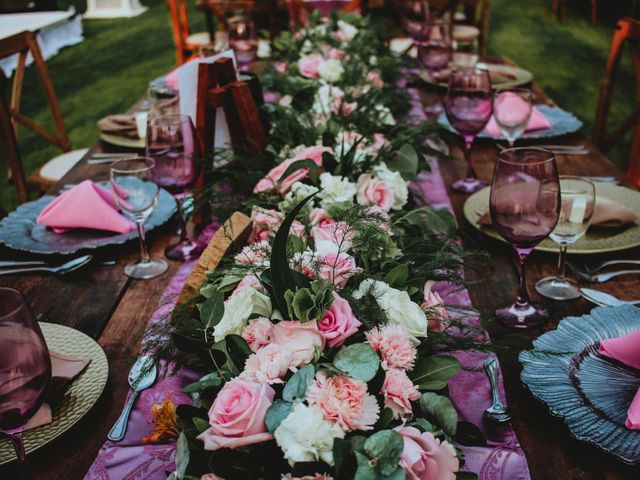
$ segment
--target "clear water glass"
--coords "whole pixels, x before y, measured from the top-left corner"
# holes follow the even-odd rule
[[[242,15],[231,18],[228,23],[228,40],[230,48],[233,50],[240,69],[245,69],[256,58],[258,42],[256,35],[255,25],[253,21],[250,17]]]
[[[571,280],[566,277],[566,255],[568,246],[573,244],[583,236],[590,226],[595,208],[596,197],[595,186],[592,182],[584,178],[573,176],[560,176],[561,202],[561,208],[558,223],[549,237],[560,246],[558,262],[558,275],[544,278],[536,282],[536,290],[543,296],[556,300],[567,300],[579,298],[581,294]]]
[[[127,265],[124,271],[127,276],[137,279],[148,279],[156,277],[166,272],[168,268],[167,262],[162,259],[152,259],[149,255],[145,235],[144,221],[149,217],[158,201],[159,187],[154,180],[153,170],[157,166],[153,158],[143,157],[136,157],[113,162],[111,169],[111,189],[116,203],[125,216],[135,221],[139,233],[141,257],[137,262]]]
[[[532,112],[532,93],[529,89],[519,88],[503,89],[496,92],[494,96],[494,118],[501,133],[507,140],[510,147],[514,146],[516,140],[526,131]]]

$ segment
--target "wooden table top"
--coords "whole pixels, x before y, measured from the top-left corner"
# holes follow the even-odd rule
[[[127,373],[139,351],[140,337],[164,290],[179,264],[171,261],[168,273],[150,281],[134,281],[124,276],[123,267],[138,256],[137,242],[100,252],[104,257],[117,259],[117,266],[92,266],[62,277],[35,274],[2,276],[0,284],[21,290],[36,314],[44,315],[46,320],[74,327],[96,339],[105,351],[109,361],[109,380],[103,395],[90,414],[60,438],[28,457],[36,479],[81,479],[88,470],[122,408],[128,388]],[[640,478],[640,467],[629,467],[584,442],[573,439],[562,420],[553,417],[519,382],[520,367],[516,353],[500,354],[508,402],[514,414],[513,425],[527,457],[532,478],[536,480],[615,480]],[[467,280],[473,304],[486,319],[491,319],[495,308],[512,302],[517,284],[517,272],[513,254],[508,246],[480,234],[463,219],[462,210],[466,195],[449,192],[467,247],[491,251],[490,268],[467,272]],[[532,284],[541,277],[556,273],[556,255],[533,252],[528,265],[528,281],[532,297],[548,306],[553,319],[543,328],[522,333],[515,337],[512,332],[490,321],[488,328],[495,341],[517,346],[517,350],[529,348],[531,341],[545,331],[554,328],[564,316],[587,313],[592,306],[582,299],[566,302],[558,302],[537,298]],[[554,143],[586,145],[592,155],[557,157],[560,174],[615,175],[622,179],[622,174],[582,133],[554,139]],[[490,181],[497,150],[494,142],[479,140],[474,147],[473,160],[478,176]],[[462,177],[466,170],[460,143],[452,142],[452,159],[441,162],[441,169],[447,185]],[[74,183],[87,178],[106,179],[109,165],[89,166],[82,160],[58,185]],[[607,290],[626,299],[637,296],[640,278],[629,276],[607,282]],[[152,255],[162,256],[164,248],[174,237],[175,224],[149,234]],[[0,467],[0,478],[18,478],[15,465]],[[640,248],[611,255],[606,258],[640,258]],[[19,254],[0,247],[0,258],[20,258]],[[539,101],[549,101],[539,91]],[[99,144],[93,150],[103,149]]]

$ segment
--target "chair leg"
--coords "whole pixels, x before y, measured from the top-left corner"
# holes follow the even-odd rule
[[[591,0],[591,20],[593,25],[596,25],[597,21],[597,0]]]
[[[640,128],[638,123],[636,123],[636,127],[633,136],[627,171],[627,177],[635,186],[640,186]],[[638,119],[640,122],[640,113]]]

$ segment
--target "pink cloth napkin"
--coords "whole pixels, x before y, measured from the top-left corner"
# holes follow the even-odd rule
[[[617,360],[633,368],[640,370],[640,331],[617,338],[605,340],[600,343],[599,353],[604,356]],[[639,388],[627,412],[627,419],[625,423],[627,428],[636,430],[640,429],[640,388]]]
[[[120,214],[110,191],[96,184],[89,180],[85,180],[76,186],[60,195],[45,207],[37,219],[37,223],[50,227],[57,233],[62,233],[74,228],[87,228],[122,233],[129,232],[135,230],[135,225]],[[126,197],[126,192],[120,192],[121,196]]]
[[[551,124],[547,119],[537,108],[533,107],[529,121],[526,130],[526,132],[546,129],[550,128]],[[525,111],[528,107],[527,104],[522,98],[515,96],[509,96],[501,100],[501,108],[507,108],[515,112]],[[484,131],[488,134],[496,136],[501,136],[500,130],[496,123],[494,116],[492,116],[487,124]]]

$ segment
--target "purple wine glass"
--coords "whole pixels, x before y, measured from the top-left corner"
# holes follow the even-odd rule
[[[201,154],[196,132],[190,117],[186,115],[174,114],[155,118],[150,121],[147,128],[146,147],[147,155],[155,160],[156,166],[153,173],[155,182],[172,193],[175,197],[179,206],[180,226],[180,239],[177,244],[169,245],[165,250],[165,255],[169,258],[175,260],[186,260],[198,258],[204,247],[201,243],[193,241],[189,236],[187,226],[187,216],[191,199],[188,192],[198,177],[201,166]]]
[[[37,411],[43,404],[47,396],[51,379],[51,361],[47,346],[39,326],[24,297],[19,291],[9,288],[0,288],[0,433],[12,442],[21,466],[26,471],[26,459],[22,437],[22,427]]]
[[[427,0],[403,0],[402,11],[402,24],[407,35],[415,41],[419,41],[423,39],[424,29],[425,23],[429,21],[430,15],[429,5]]]
[[[472,193],[484,187],[488,184],[478,179],[472,164],[471,153],[473,143],[477,134],[485,127],[493,112],[493,97],[489,73],[486,69],[472,68],[461,68],[453,71],[450,76],[445,104],[445,110],[448,120],[455,130],[463,137],[465,144],[465,152],[468,168],[465,178],[454,182],[451,188],[455,191],[465,193]]]
[[[447,68],[452,58],[452,40],[450,31],[451,27],[447,21],[440,20],[430,22],[426,22],[423,31],[422,38],[416,42],[419,60],[431,76],[437,82],[441,76],[443,70]]]
[[[242,15],[231,18],[228,23],[228,38],[229,46],[234,52],[240,70],[246,69],[250,63],[256,59],[258,42],[256,36],[255,26],[253,20],[247,16]]]
[[[554,154],[546,149],[522,147],[503,150],[499,153],[492,180],[490,196],[490,209],[493,227],[516,251],[520,266],[520,284],[516,299],[512,305],[496,310],[496,315],[499,321],[509,327],[524,329],[537,326],[548,320],[548,313],[544,307],[531,303],[526,287],[526,259],[533,249],[552,232],[558,222],[561,204],[560,197],[560,184]]]

